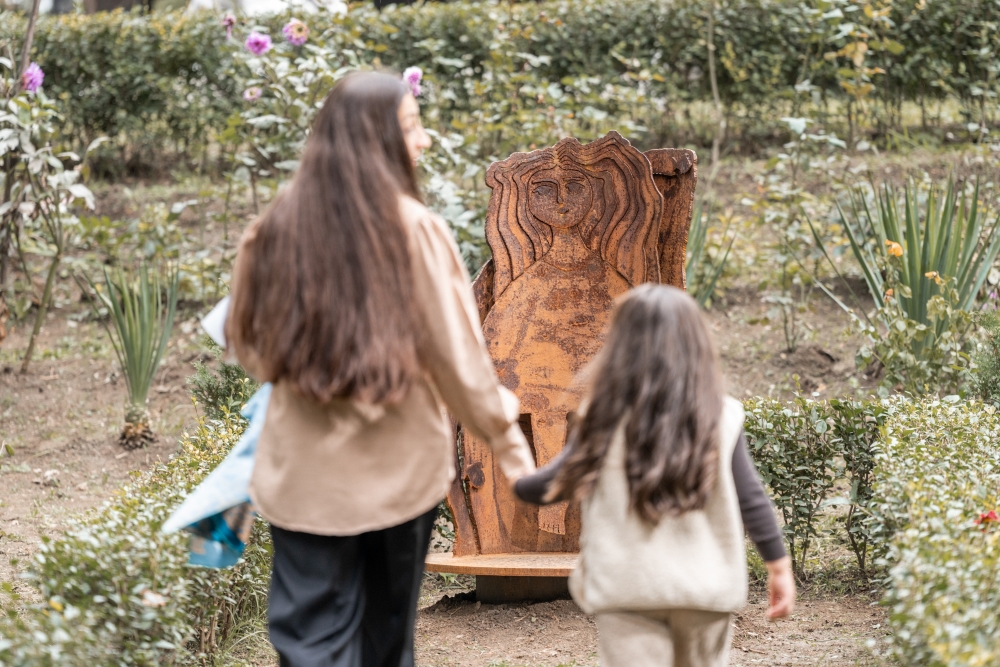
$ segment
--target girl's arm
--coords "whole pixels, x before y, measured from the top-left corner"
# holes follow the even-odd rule
[[[790,560],[786,553],[780,531],[775,518],[773,509],[748,453],[745,434],[742,430],[733,454],[732,469],[744,527],[752,540],[765,563],[768,573],[769,606],[767,612],[768,619],[774,620],[789,616],[794,607],[796,589]]]
[[[741,431],[732,459],[732,469],[744,527],[765,562],[773,561],[786,557],[786,553],[781,533],[776,521],[773,509],[748,453],[745,433]]]
[[[514,488],[515,493],[521,501],[538,505],[543,505],[569,499],[560,497],[546,502],[545,497],[550,484],[557,474],[566,458],[570,448],[567,446],[549,463],[532,474],[523,477],[516,482]]]

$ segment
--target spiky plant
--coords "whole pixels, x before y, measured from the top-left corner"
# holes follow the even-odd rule
[[[141,448],[155,439],[150,427],[147,400],[150,388],[169,341],[177,306],[179,275],[175,268],[167,274],[165,290],[157,276],[151,276],[147,266],[141,265],[137,276],[129,276],[122,268],[112,272],[104,270],[106,291],[101,291],[91,282],[94,291],[110,315],[105,323],[127,384],[128,398],[125,409],[125,425],[118,440],[125,449]]]
[[[709,251],[707,240],[707,234],[711,212],[711,205],[705,211],[701,200],[694,204],[691,224],[688,235],[686,273],[687,290],[703,308],[710,302],[716,285],[724,270],[731,249],[735,240],[735,235],[729,237],[729,223],[724,227],[722,240],[717,254],[713,257]]]

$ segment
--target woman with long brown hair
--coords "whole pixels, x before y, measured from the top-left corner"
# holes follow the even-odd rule
[[[530,450],[518,426],[518,400],[500,386],[484,344],[468,276],[446,224],[421,204],[414,163],[431,141],[421,126],[416,100],[398,77],[371,72],[350,74],[331,91],[317,117],[294,180],[243,236],[234,272],[226,336],[240,361],[256,379],[274,383],[249,491],[255,507],[271,524],[274,558],[268,613],[270,636],[283,666],[406,667],[413,666],[413,625],[425,557],[436,509],[455,473],[453,433],[446,410],[491,445],[509,482],[535,469]]]
[[[715,347],[695,301],[680,289],[647,283],[628,292],[617,305],[605,344],[590,368],[589,390],[562,453],[546,467],[517,481],[515,491],[525,501],[540,503],[574,499],[583,501],[580,559],[569,583],[573,597],[584,610],[597,615],[601,667],[722,667],[727,664],[732,614],[742,608],[748,594],[743,532],[745,528],[767,564],[771,619],[787,616],[794,605],[795,585],[773,511],[750,461],[742,429],[744,414],[740,402],[725,396]]]

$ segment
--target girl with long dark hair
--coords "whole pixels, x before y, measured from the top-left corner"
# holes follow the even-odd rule
[[[331,91],[317,117],[294,180],[244,234],[234,270],[226,335],[239,360],[256,379],[274,383],[249,491],[255,507],[271,524],[274,558],[268,613],[270,637],[284,667],[412,667],[413,629],[425,556],[436,509],[455,475],[453,432],[446,410],[491,445],[509,482],[534,470],[532,455],[518,424],[518,399],[499,385],[484,343],[468,276],[446,223],[421,205],[414,164],[430,141],[420,123],[417,101],[398,77],[371,72],[350,74]]]
[[[562,453],[546,467],[517,481],[514,491],[524,500],[537,503],[582,499],[581,553],[569,586],[574,599],[586,611],[597,615],[601,667],[722,667],[727,664],[732,615],[746,603],[747,587],[744,527],[768,565],[769,618],[788,616],[794,604],[795,586],[773,510],[748,455],[742,428],[744,415],[740,402],[725,396],[715,347],[695,301],[680,289],[647,283],[628,292],[617,305],[605,344],[590,368],[589,389]]]

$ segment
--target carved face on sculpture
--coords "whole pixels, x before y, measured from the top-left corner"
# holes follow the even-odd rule
[[[487,173],[487,183],[492,189],[485,233],[492,250],[495,269],[494,292],[497,297],[552,247],[555,230],[578,228],[580,237],[587,248],[618,272],[630,285],[659,280],[659,265],[656,251],[658,226],[662,211],[662,198],[654,182],[650,165],[646,157],[615,131],[602,138],[585,145],[572,138],[564,139],[553,147],[528,153],[515,153],[506,160],[492,164]]]
[[[554,228],[567,229],[575,226],[582,222],[590,211],[593,200],[593,189],[589,180],[583,172],[560,168],[536,172],[529,181],[528,210],[540,221]]]

